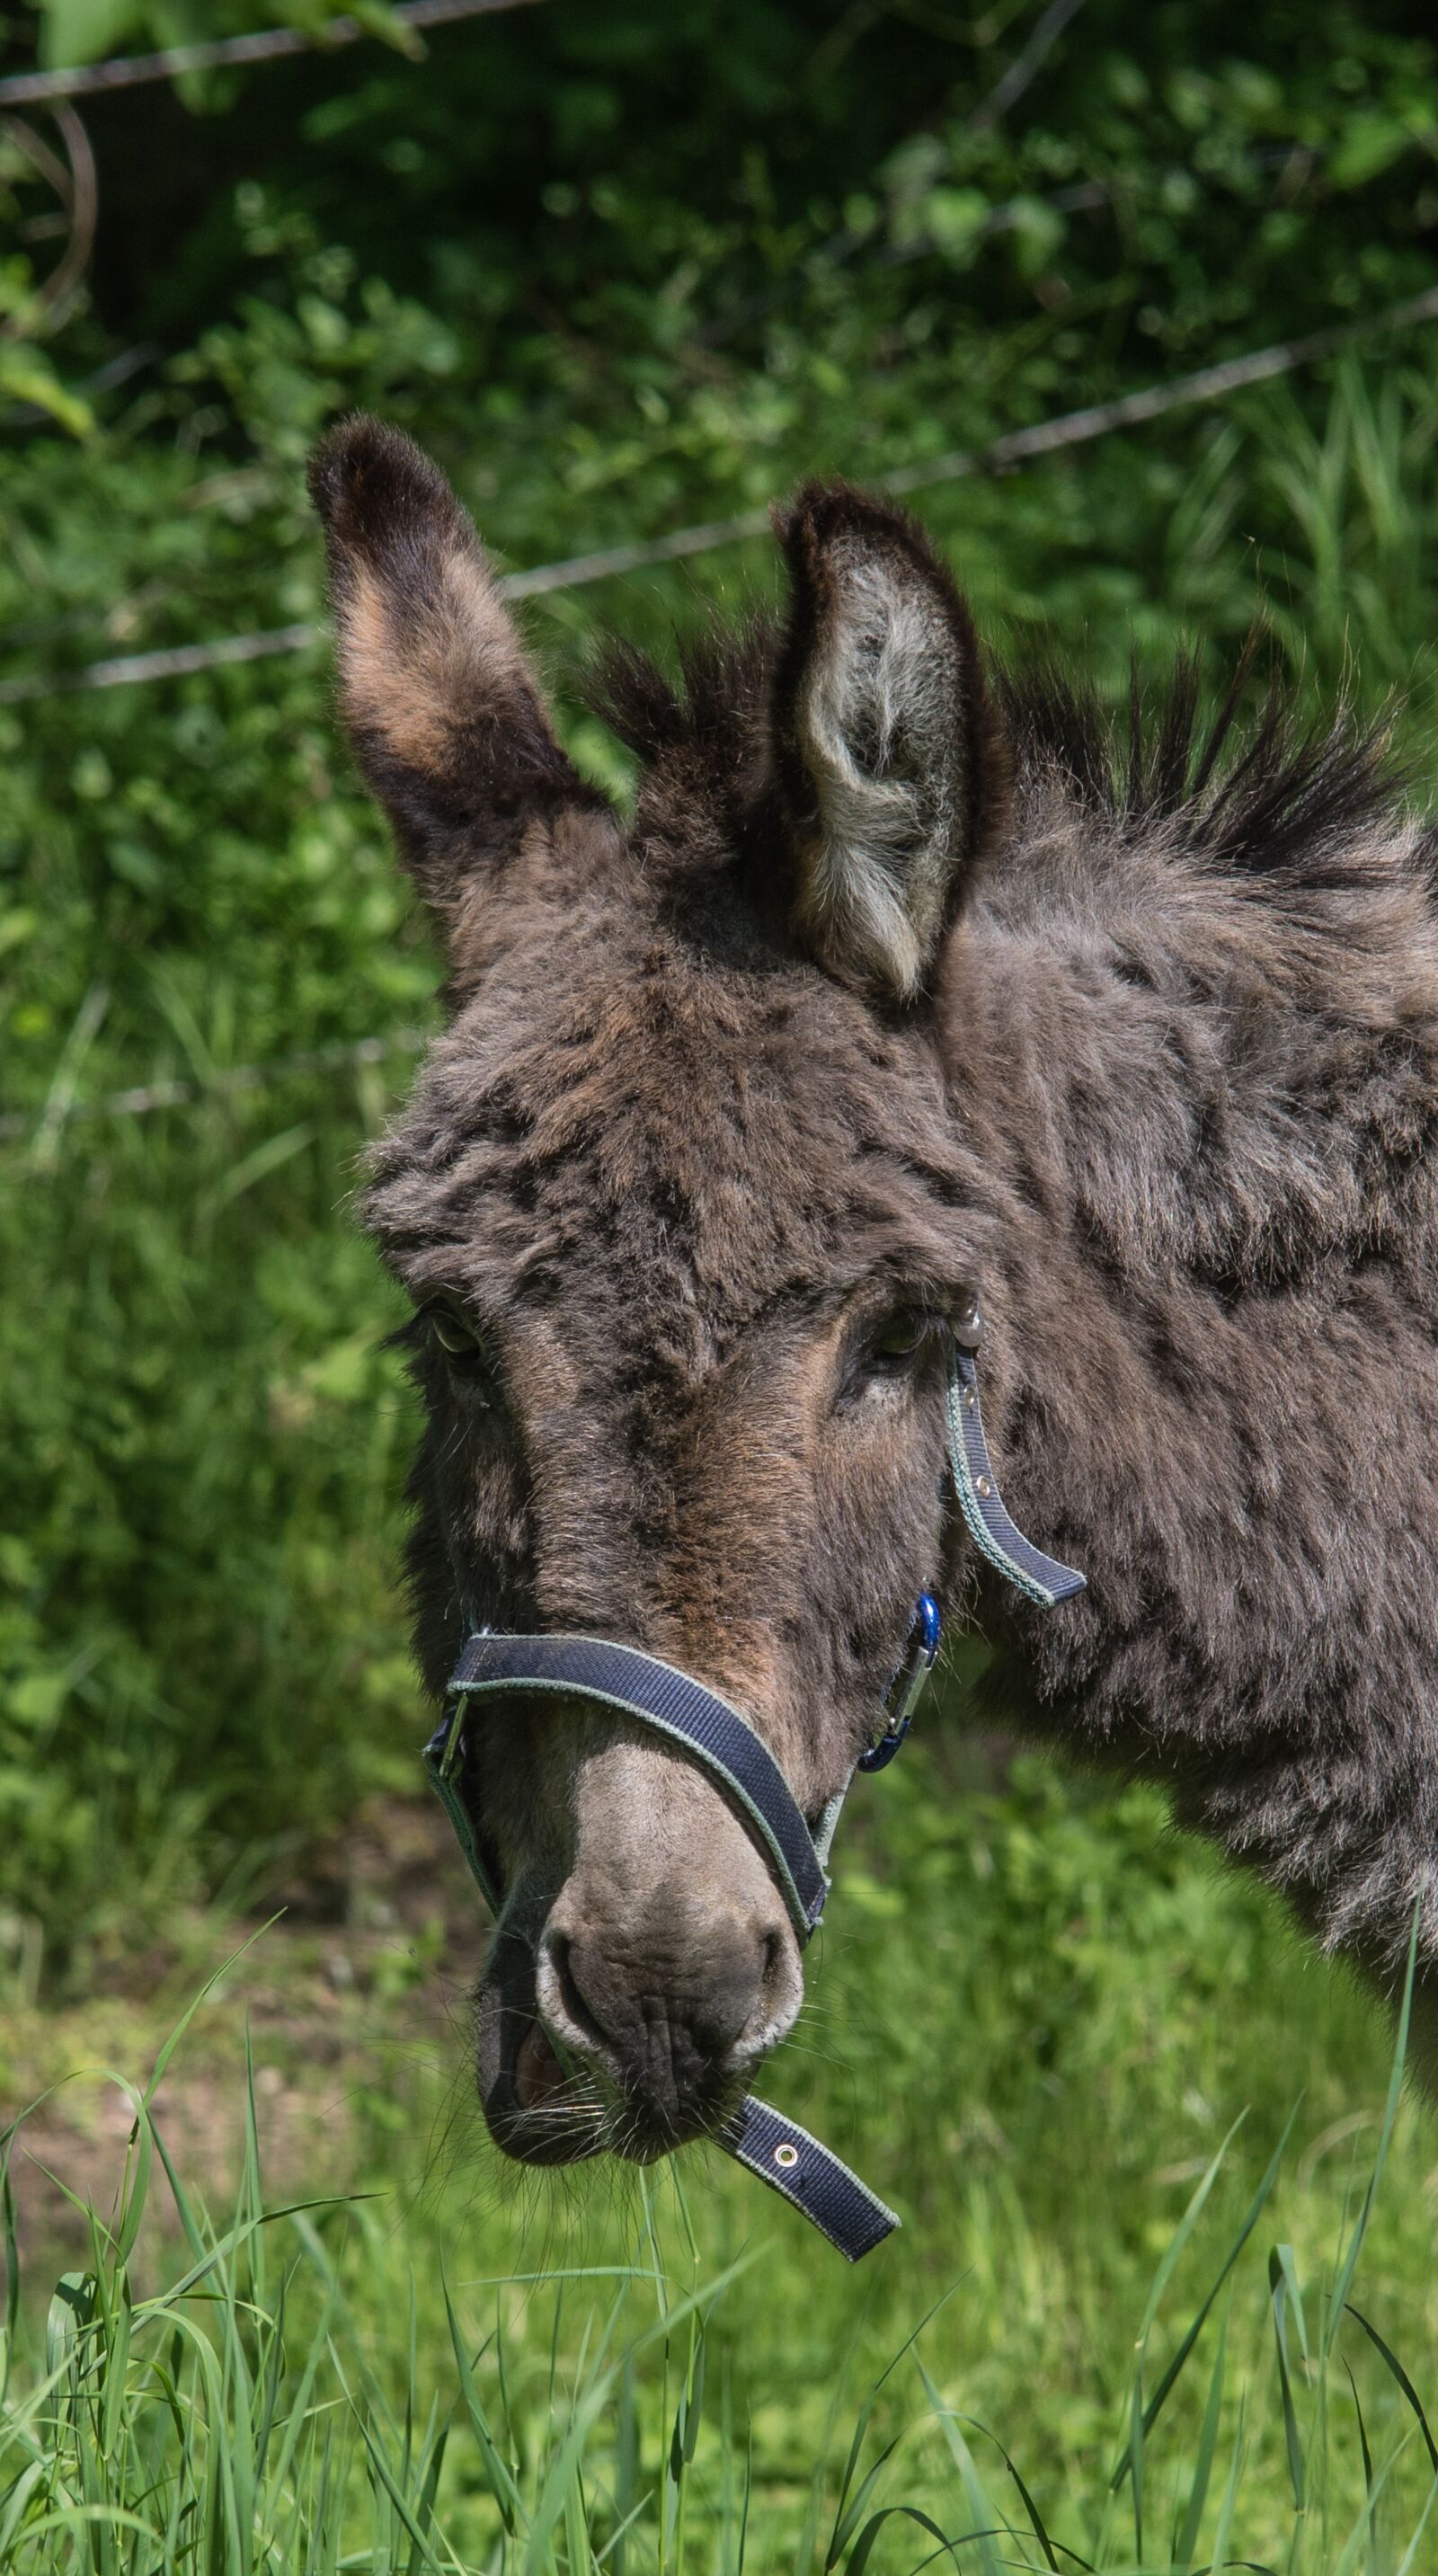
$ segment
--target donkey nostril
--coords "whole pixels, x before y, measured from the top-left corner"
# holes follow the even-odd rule
[[[798,1950],[786,1929],[772,1929],[765,1937],[763,1948],[763,1967],[754,2010],[743,2035],[751,2053],[766,2053],[792,2026],[803,1999],[802,1969]]]
[[[563,2011],[575,2033],[591,2045],[602,2048],[610,2045],[610,2035],[605,2028],[603,2019],[586,1994],[576,1971],[574,1946],[566,1935],[552,1932],[545,1940],[545,1955],[551,1967]]]
[[[539,1997],[542,2014],[560,2036],[621,2084],[634,2107],[646,2109],[671,2144],[709,2123],[722,2089],[774,2043],[794,2018],[801,1989],[795,1946],[771,1920],[657,1918],[651,1913],[619,1937],[617,1929],[547,1930],[541,1946]]]

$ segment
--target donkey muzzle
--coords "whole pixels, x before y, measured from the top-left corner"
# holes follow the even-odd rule
[[[558,2162],[608,2150],[642,2161],[706,2134],[809,2217],[853,2261],[895,2227],[896,2217],[819,2141],[739,2090],[744,2069],[784,2034],[800,2003],[799,1955],[819,1921],[828,1891],[827,1853],[842,1794],[812,1828],[765,1743],[733,1706],[679,1669],[609,1639],[480,1631],[468,1638],[451,1685],[454,1699],[425,1754],[431,1777],[500,1925],[480,2001],[481,2092],[495,2142],[527,2162]],[[732,1809],[744,1862],[739,1900],[716,1921],[711,1889],[693,1923],[683,1874],[670,1867],[643,1886],[644,1866],[593,1860],[594,1884],[570,1875],[537,1939],[521,1888],[500,1890],[477,1826],[485,1798],[464,1716],[470,1702],[519,1694],[604,1707],[641,1727],[651,1741],[629,1753],[611,1744],[596,1768],[622,1805],[625,1760],[674,1768],[671,1801],[695,1800],[691,1853],[713,1842],[716,1817]],[[895,1676],[904,1705],[885,1710],[901,1732],[937,1649],[938,1613],[925,1595],[919,1621],[924,1649]],[[534,1960],[533,1989],[526,1989],[525,1952]]]
[[[715,2131],[751,2070],[787,2034],[803,1998],[798,1944],[767,1883],[716,1913],[711,1896],[692,1904],[671,1884],[619,1916],[594,1911],[582,1873],[575,1874],[557,1901],[540,1945],[535,1992],[544,2026],[565,2055],[612,2088],[621,2110],[618,2128],[622,2151],[641,2160]]]
[[[506,2144],[503,2115],[512,2109],[516,2144],[539,2114],[577,2121],[583,2085],[595,2087],[583,2109],[585,2154],[609,2146],[655,2154],[704,2131],[811,2220],[851,2260],[857,2260],[899,2223],[892,2212],[819,2142],[750,2095],[725,2115],[723,2092],[767,2045],[764,1988],[775,1955],[769,1935],[760,1935],[766,1966],[756,1974],[754,1927],[727,1945],[706,1925],[710,1963],[701,1976],[658,1977],[616,1956],[614,1926],[634,1912],[631,1888],[618,1908],[604,1911],[605,1937],[591,1924],[551,1919],[535,1967],[533,2001],[499,2045],[508,2101],[486,2092],[485,2108],[499,2143]],[[767,1745],[735,1708],[690,1676],[638,1650],[595,1637],[504,1635],[481,1629],[464,1645],[445,1717],[426,1749],[426,1763],[482,1890],[500,1917],[499,1956],[513,1930],[476,1831],[479,1784],[469,1773],[463,1709],[491,1691],[579,1698],[638,1722],[705,1772],[752,1834],[801,1951],[820,1919],[828,1889],[827,1858],[845,1789],[814,1823],[801,1811]],[[977,1358],[983,1324],[976,1305],[952,1328],[945,1399],[951,1476],[964,1522],[979,1553],[1036,1607],[1053,1608],[1084,1589],[1084,1576],[1027,1541],[1006,1512],[988,1451],[979,1400]],[[919,1594],[906,1650],[883,1696],[883,1727],[854,1769],[880,1770],[899,1748],[937,1652],[940,1616],[932,1594]],[[604,2116],[605,2083],[628,2109],[629,2133]],[[576,2090],[565,2100],[565,2079],[577,2062]],[[650,1919],[645,1937],[652,1943],[667,1927]]]

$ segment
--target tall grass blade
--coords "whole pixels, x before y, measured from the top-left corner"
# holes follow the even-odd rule
[[[358,2405],[354,2403],[354,2418],[373,2470],[412,2545],[411,2565],[423,2571],[423,2576],[448,2576],[457,2563],[447,2556],[443,2566],[433,2552],[416,2516],[384,2457],[383,2451]]]
[[[1213,2556],[1205,2576],[1225,2576],[1229,2567],[1228,2546],[1237,2500],[1244,2455],[1246,2400],[1241,2398],[1228,2472],[1216,2522],[1213,2545]]]
[[[934,2415],[958,2470],[975,2529],[967,2536],[977,2547],[982,2576],[1001,2576],[1001,2563],[995,2544],[996,2537],[1015,2538],[1007,2519],[992,2505],[954,2411],[946,2406],[921,2359],[915,2359]]]
[[[1348,2380],[1353,2401],[1357,2425],[1366,2491],[1371,2495],[1374,2483],[1373,2464],[1363,2413],[1356,2383],[1351,2369],[1345,2360],[1344,2367]]]
[[[147,2204],[152,2157],[151,2133],[143,2097],[127,2079],[111,2072],[106,2080],[113,2083],[132,2107],[134,2120],[127,2149],[121,2197],[121,2215],[114,2250],[116,2263],[125,2263],[133,2252]]]
[[[1429,2488],[1418,2524],[1395,2572],[1395,2576],[1411,2576],[1418,2563],[1418,2550],[1434,2504],[1438,2497],[1438,2479]]]
[[[1012,2457],[991,2430],[974,2418],[968,2416],[957,2419],[967,2423],[985,2439],[993,2443],[1017,2489],[1048,2567],[1058,2576],[1056,2548],[1061,2549],[1066,2560],[1083,2571],[1083,2576],[1096,2576],[1089,2562],[1064,2544],[1055,2544],[1050,2537],[1038,2508]]]
[[[1431,2466],[1438,2475],[1438,2448],[1425,2411],[1407,2371],[1379,2332],[1365,2316],[1349,2303],[1346,2308],[1370,2339],[1402,2393],[1416,2419],[1427,2449]]]
[[[881,2451],[850,2498],[845,2494],[842,2511],[836,2519],[824,2561],[825,2576],[832,2570],[848,2545],[864,2513],[882,2471],[898,2446],[901,2437],[896,2435]]]
[[[1305,2483],[1303,2449],[1293,2398],[1287,2336],[1288,2274],[1279,2260],[1278,2249],[1274,2249],[1269,2264],[1270,2304],[1275,2336],[1289,2473],[1296,2513],[1302,2513],[1305,2506]]]
[[[638,2508],[639,2472],[639,2436],[635,2376],[632,2355],[624,2354],[620,2370],[614,2493],[617,2527],[604,2555],[613,2554],[614,2576],[625,2576],[627,2561],[627,2532]]]
[[[1227,2305],[1219,2322],[1216,2352],[1182,2528],[1177,2541],[1175,2556],[1183,2576],[1187,2576],[1196,2555],[1217,2445],[1225,2383],[1229,2316]]]
[[[1138,2337],[1140,2349],[1145,2345],[1174,2271],[1205,2207],[1235,2139],[1249,2115],[1245,2109],[1233,2122],[1205,2170],[1156,2269],[1145,2306]]]
[[[512,2538],[527,2524],[523,2497],[509,2462],[503,2457],[478,2392],[447,2285],[442,2281],[442,2292],[463,2402],[506,2533]]]
[[[1185,2333],[1144,2410],[1143,2427],[1145,2435],[1151,2432],[1199,2337],[1220,2291],[1253,2231],[1272,2192],[1300,2106],[1295,2103],[1242,2224],[1211,2287]],[[1116,2494],[1131,2466],[1131,2449],[1127,2447],[1111,2475],[1110,2488]]]
[[[1381,2130],[1365,2197],[1328,2304],[1321,2358],[1325,2366],[1338,2331],[1387,2160],[1402,2093],[1415,1978],[1422,1905],[1421,1897],[1415,1908],[1410,1935],[1404,1986]]]
[[[1146,2454],[1141,2354],[1135,2367],[1131,2385],[1129,2453],[1131,2496],[1136,2564],[1142,2565],[1144,2557],[1144,2501]]]
[[[833,2530],[824,2563],[825,2576],[829,2576],[842,2544],[838,2538],[839,2526],[848,2520],[848,2501],[851,2487],[876,2402],[888,2380],[931,2322],[954,2297],[958,2285],[954,2284],[929,2308],[894,2354],[868,2392],[858,2415],[841,2479]]]
[[[16,2206],[11,2171],[11,2153],[7,2143],[0,2160],[0,2221],[3,2225],[6,2280],[4,2351],[0,2361],[0,2410],[4,2407],[10,2384],[20,2307],[21,2279]]]
[[[1363,2504],[1331,2568],[1331,2576],[1355,2576],[1359,2557],[1366,2543],[1371,2554],[1374,2538],[1377,2507],[1384,2488],[1396,2468],[1411,2437],[1411,2430],[1378,2474],[1371,2493],[1365,2496]]]
[[[204,2253],[203,2238],[188,2197],[155,2119],[147,2096],[144,2116],[167,2179],[175,2209],[192,2258],[197,2261],[202,2260]]]
[[[938,2543],[938,2554],[949,2554],[957,2568],[963,2568],[957,2553],[960,2544],[950,2541],[935,2522],[920,2508],[905,2503],[880,2508],[861,2531],[845,2567],[844,2576],[864,2576],[880,2532],[891,2519],[900,2518],[913,2522]]]
[[[201,1986],[157,2051],[144,2092],[144,2103],[150,2104],[177,2049],[200,2008],[233,1967],[256,1945],[280,1918],[278,1913],[266,1920],[217,1967]]]

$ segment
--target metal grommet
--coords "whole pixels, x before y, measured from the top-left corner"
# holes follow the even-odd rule
[[[972,1411],[976,1408],[977,1400],[974,1390],[970,1388],[965,1391],[965,1403],[968,1410]]]
[[[785,2141],[779,2144],[773,2149],[773,2160],[776,2165],[787,2170],[798,2164],[799,2152],[794,2143]]]
[[[971,1353],[979,1347],[983,1337],[983,1323],[981,1311],[976,1299],[971,1299],[953,1322],[951,1329],[955,1340],[961,1348]]]
[[[990,1479],[984,1475],[979,1475],[976,1480],[976,1489],[980,1496],[986,1499],[991,1497],[993,1488]]]

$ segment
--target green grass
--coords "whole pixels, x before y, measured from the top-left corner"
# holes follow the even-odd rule
[[[21,2575],[159,2576],[161,2570],[585,2571],[911,2571],[940,2555],[979,2576],[1007,2569],[1189,2570],[1242,2563],[1310,2576],[1393,2576],[1431,2564],[1434,2467],[1419,2404],[1436,2379],[1431,2136],[1389,2079],[1390,2041],[1362,1996],[1301,1958],[1273,1910],[1170,1835],[1147,1794],[1102,1803],[1031,1766],[1002,1794],[949,1777],[932,1739],[859,1818],[806,2019],[763,2087],[838,2144],[902,2210],[903,2233],[855,2273],[728,2164],[696,2151],[647,2178],[506,2179],[479,2144],[450,2060],[406,2045],[404,2008],[369,1999],[370,2063],[351,2094],[359,2141],[354,2175],[315,2170],[277,2207],[265,2200],[256,2098],[240,2038],[247,1989],[266,1973],[263,1938],[122,2096],[134,2130],[77,2250],[43,2265],[22,2121],[9,2142],[30,2251],[10,2254],[8,2372],[0,2432],[0,2565]],[[226,2040],[242,2138],[231,2200],[209,2217],[167,2154],[168,2109],[189,2059]]]

